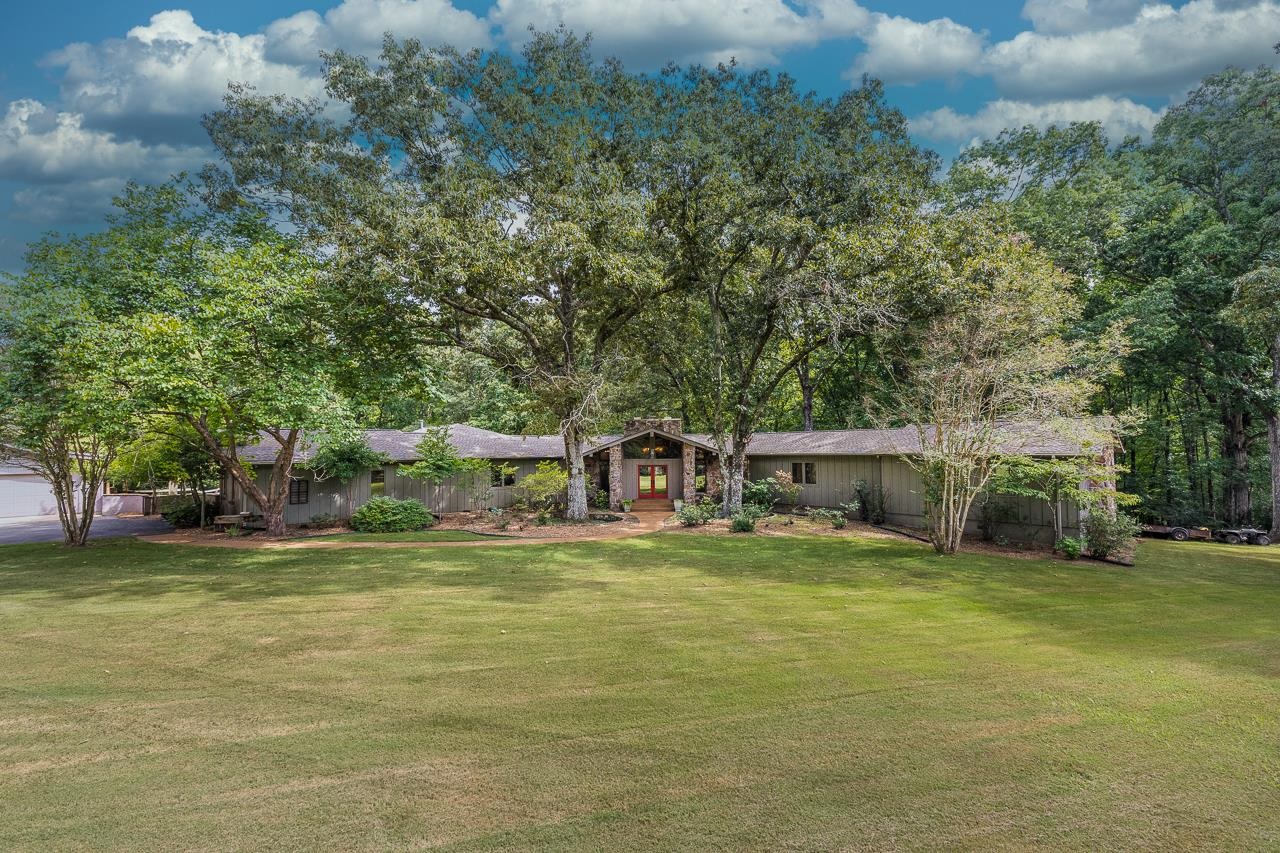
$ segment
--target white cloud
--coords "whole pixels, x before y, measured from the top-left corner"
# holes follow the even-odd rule
[[[398,38],[414,37],[429,45],[451,44],[461,49],[490,46],[491,41],[489,24],[468,11],[457,9],[447,0],[346,0],[322,14],[309,10],[275,21],[266,27],[267,54],[270,59],[300,64],[315,63],[319,51],[340,48],[375,56],[379,53],[384,34],[391,31]]]
[[[1133,20],[1122,25],[1096,31],[1053,34],[1026,32],[993,46],[987,53],[983,68],[993,76],[1001,92],[1014,97],[1039,99],[1070,98],[1096,94],[1159,95],[1178,96],[1202,77],[1229,65],[1248,67],[1274,62],[1273,45],[1280,40],[1280,4],[1272,0],[1248,4],[1194,0],[1177,9],[1165,4],[1144,6]]]
[[[1148,0],[1027,0],[1022,11],[1023,17],[1031,21],[1035,30],[1043,33],[1058,34],[1093,31],[1112,27],[1131,22]]]
[[[563,24],[579,34],[591,33],[600,55],[614,55],[638,67],[653,67],[672,60],[715,62],[736,58],[746,64],[770,64],[778,61],[779,53],[791,48],[813,45],[824,39],[848,37],[867,27],[871,14],[853,0],[813,0],[798,10],[780,0],[571,0],[498,0],[489,15],[509,43],[522,44],[527,38],[529,25],[544,31]]]
[[[976,71],[980,63],[984,44],[984,35],[946,18],[918,22],[905,17],[876,14],[870,27],[862,36],[868,48],[858,58],[846,76],[857,80],[865,72],[891,83],[916,83],[929,79],[949,78]]]
[[[23,180],[34,183],[61,183],[88,180],[105,175],[126,176],[140,171],[166,174],[194,167],[204,161],[203,150],[194,146],[147,145],[137,140],[122,140],[107,132],[85,128],[80,114],[58,112],[35,100],[24,99],[9,103],[5,116],[0,120],[0,179]]]
[[[83,114],[91,126],[108,127],[144,137],[186,133],[188,139],[204,136],[194,118],[219,106],[230,81],[248,82],[266,91],[303,95],[320,94],[324,90],[320,79],[304,68],[265,58],[266,36],[203,30],[186,10],[156,13],[147,25],[130,29],[124,39],[110,39],[96,44],[74,43],[50,55],[46,63],[65,69],[60,90],[67,110]]]
[[[910,125],[912,132],[936,142],[971,144],[994,137],[1007,128],[1019,128],[1029,125],[1043,128],[1055,124],[1062,126],[1074,121],[1099,121],[1110,138],[1117,141],[1129,135],[1147,137],[1163,113],[1127,99],[1098,96],[1092,98],[1041,103],[1033,103],[1001,99],[987,103],[975,114],[960,114],[948,106],[911,118]]]

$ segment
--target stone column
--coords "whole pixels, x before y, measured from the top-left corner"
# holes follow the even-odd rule
[[[623,457],[621,444],[615,444],[609,448],[609,501],[611,510],[620,511],[622,507],[621,502],[623,498]]]
[[[691,444],[684,442],[682,452],[683,500],[688,504],[693,504],[696,498],[696,466],[695,447]]]

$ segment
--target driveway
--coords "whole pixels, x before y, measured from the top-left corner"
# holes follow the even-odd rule
[[[0,517],[0,544],[34,543],[39,542],[61,542],[63,538],[62,529],[57,516]],[[96,517],[90,531],[90,538],[118,537],[145,534],[157,534],[171,532],[173,528],[159,516],[143,517]]]

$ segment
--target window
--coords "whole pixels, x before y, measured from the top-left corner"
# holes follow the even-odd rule
[[[707,488],[707,469],[708,461],[706,451],[699,449],[695,451],[695,491],[700,492],[705,492]]]
[[[791,470],[793,482],[798,485],[817,485],[816,468],[816,463],[812,462],[793,462],[791,466]]]
[[[289,485],[289,491],[288,502],[292,505],[303,505],[309,503],[309,481],[304,479],[291,479]]]
[[[680,443],[656,434],[649,434],[630,439],[623,443],[623,457],[631,459],[662,458],[680,458],[682,454],[682,447]]]
[[[381,496],[385,494],[385,469],[381,467],[371,469],[370,476],[370,497]]]
[[[500,462],[491,462],[491,486],[496,487],[506,487],[515,485],[515,473],[513,466],[509,466],[504,470],[504,463]]]

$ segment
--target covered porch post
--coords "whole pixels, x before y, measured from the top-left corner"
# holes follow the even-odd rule
[[[683,499],[686,504],[691,505],[695,502],[696,496],[696,448],[691,444],[685,441],[682,445],[682,489]]]
[[[622,510],[623,488],[623,453],[621,444],[615,444],[608,448],[609,458],[609,505],[612,510],[617,511]]]

